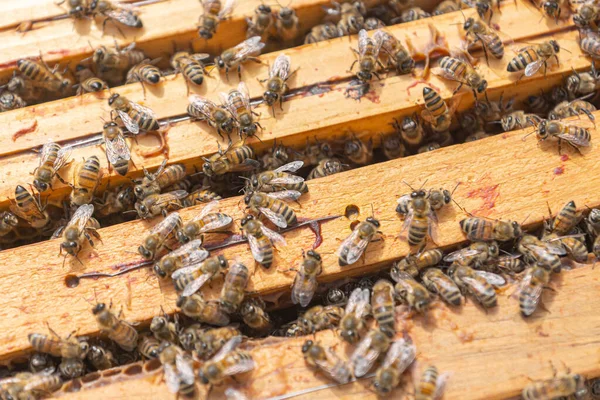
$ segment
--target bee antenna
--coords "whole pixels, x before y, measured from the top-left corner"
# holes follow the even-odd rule
[[[372,213],[372,217],[374,217],[374,212],[373,203],[369,204],[371,205]]]
[[[532,213],[528,214],[526,218],[520,223],[521,226],[524,225],[528,218],[529,218],[531,214]]]
[[[458,187],[461,183],[460,180],[456,185],[452,192],[451,191],[451,196],[452,196]]]
[[[406,184],[410,189],[414,191],[415,190],[409,183],[404,180],[402,180],[402,183]]]
[[[522,139],[522,141],[525,141],[527,137],[536,132],[535,128],[533,131],[525,135]]]

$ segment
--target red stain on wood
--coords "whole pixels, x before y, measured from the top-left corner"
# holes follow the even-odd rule
[[[14,60],[4,63],[0,63],[0,69],[8,68],[12,68],[16,67],[17,63],[18,60]]]
[[[380,102],[380,97],[373,91],[368,91],[363,97],[367,99],[376,104],[379,104]]]
[[[498,184],[495,185],[487,186],[468,192],[467,195],[468,198],[479,198],[483,200],[483,204],[477,209],[473,210],[473,214],[480,215],[487,214],[490,209],[494,208],[496,199],[499,197]]]
[[[565,154],[560,157],[561,161],[563,161],[564,162],[569,160],[569,155]]]
[[[47,51],[47,54],[52,55],[57,54],[62,56],[69,55],[70,53],[70,51],[66,49],[61,49],[59,50],[51,50]]]
[[[19,130],[12,135],[12,141],[14,142],[20,137],[27,134],[35,131],[37,127],[37,120],[33,120],[35,121],[29,127],[23,128]]]
[[[564,167],[562,166],[555,168],[553,172],[554,172],[555,175],[562,175],[564,172]]]

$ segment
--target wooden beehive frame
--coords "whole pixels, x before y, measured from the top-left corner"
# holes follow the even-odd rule
[[[416,185],[428,179],[428,186],[450,188],[461,182],[454,196],[464,208],[480,216],[526,221],[529,228],[541,224],[547,200],[554,210],[571,199],[581,206],[600,207],[600,200],[595,193],[598,150],[595,144],[581,154],[568,151],[560,158],[553,143],[537,143],[533,135],[523,142],[524,130],[411,157],[368,166],[309,182],[310,192],[295,208],[299,216],[310,219],[341,215],[350,203],[359,207],[361,220],[371,215],[371,203],[375,216],[382,221],[383,241],[372,244],[359,264],[342,268],[337,266],[335,250],[350,231],[350,221],[343,217],[322,224],[324,267],[321,282],[372,272],[409,253],[409,248],[397,237],[401,224],[394,211],[396,198],[407,191],[402,179]],[[599,282],[590,266],[560,275],[558,292],[546,299],[554,312],[523,321],[517,312],[517,303],[507,295],[500,297],[498,309],[486,314],[471,302],[457,314],[441,305],[426,321],[418,318],[406,326],[419,348],[419,359],[453,373],[446,398],[505,398],[516,394],[530,379],[550,376],[549,359],[561,360],[575,371],[591,377],[599,375],[595,338],[599,320],[594,301]],[[144,232],[157,221],[135,221],[101,229],[102,242],[80,254],[83,265],[57,257],[59,242],[54,240],[0,252],[2,301],[6,333],[0,339],[0,361],[7,362],[29,351],[28,332],[44,330],[45,321],[61,334],[77,327],[83,336],[99,333],[88,304],[96,290],[100,299],[123,305],[127,320],[145,323],[159,312],[161,306],[174,312],[175,293],[170,282],[158,282],[147,268],[114,278],[80,281],[76,287],[67,288],[67,280],[85,272],[110,273],[141,260],[135,251]],[[343,38],[285,51],[300,68],[290,87],[300,90],[330,79],[336,82],[323,96],[294,96],[284,103],[285,114],[272,118],[267,107],[258,107],[265,130],[255,148],[269,148],[275,139],[300,148],[307,138],[341,136],[350,128],[366,137],[388,130],[392,118],[418,111],[421,86],[415,87],[410,98],[405,89],[414,78],[390,75],[374,85],[376,97],[356,102],[343,96],[353,56],[347,46],[356,46],[356,39]],[[100,117],[109,114],[106,99],[87,95],[0,114],[0,122],[5,129],[0,135],[3,178],[0,190],[0,207],[6,207],[16,184],[26,183],[38,160],[31,150],[52,139],[70,143],[100,131]],[[551,36],[572,53],[560,53],[561,64],[543,76],[523,80],[517,85],[505,70],[510,50],[502,61],[478,66],[489,82],[489,97],[524,95],[558,84],[572,68],[583,71],[590,65],[577,46],[577,33],[569,22],[531,24],[540,14],[521,1],[504,3],[498,20],[504,34],[516,41],[545,41]],[[305,367],[298,350],[304,339],[254,343],[253,353],[260,367],[238,386],[251,398],[263,398],[320,386],[328,382]],[[197,0],[171,0],[178,5],[161,3],[144,6],[144,18],[162,19],[161,26],[150,26],[138,41],[145,50],[170,48],[170,39],[187,40],[200,10]],[[255,268],[248,290],[276,304],[280,295],[288,291],[294,275],[282,270],[299,265],[301,252],[314,244],[314,234],[306,228],[285,234],[288,246],[279,250],[271,271]],[[11,75],[16,57],[37,55],[40,47],[47,61],[81,60],[90,54],[89,46],[67,55],[57,52],[56,42],[39,42],[50,30],[71,38],[71,20],[52,22],[21,37],[9,31],[1,32],[8,40],[2,42],[0,77]],[[216,136],[202,124],[183,122],[174,125],[167,136],[171,146],[170,161],[197,167],[201,158],[217,151]],[[183,79],[169,77],[160,91],[150,91],[144,101],[139,84],[121,87],[114,90],[153,108],[162,119],[183,114],[187,103]],[[146,398],[168,396],[165,386],[156,381],[133,377],[98,389],[65,395],[69,397],[122,397],[126,393]],[[244,19],[260,1],[247,1],[225,25],[229,32],[209,43],[209,51],[235,44],[243,35]],[[446,248],[465,242],[457,222],[465,216],[456,206],[440,213],[439,245]],[[427,42],[429,19],[387,29],[401,38],[411,36],[417,48]],[[459,32],[452,24],[463,20],[459,12],[435,17],[434,21],[451,46],[459,46]],[[317,392],[320,397],[375,396],[367,390],[368,380]],[[264,90],[254,78],[266,75],[267,67],[248,65],[243,76],[254,99]],[[231,82],[209,79],[199,93],[211,97],[238,84],[234,75]],[[293,4],[317,22],[323,0],[303,0]],[[187,7],[185,31],[171,30],[163,18],[182,18],[172,10]],[[223,201],[220,208],[239,220],[244,213],[239,197]],[[246,243],[223,250],[223,254],[252,264]],[[441,89],[443,97],[450,100],[454,86],[432,76],[431,83]],[[155,169],[163,159],[158,157],[145,159],[134,154],[136,164]],[[75,159],[103,152],[99,148],[91,146],[74,149]],[[315,336],[327,346],[340,341],[328,331]],[[458,110],[472,106],[471,93],[465,91]],[[180,212],[186,220],[203,208],[199,205]],[[13,134],[35,123],[34,131],[13,140]],[[53,198],[63,198],[68,189],[58,184]],[[205,293],[210,298],[220,291],[218,280]],[[263,61],[272,63],[277,53],[262,55]],[[110,36],[91,42],[110,44]],[[514,352],[532,354],[518,360]],[[77,39],[87,46],[87,36]]]

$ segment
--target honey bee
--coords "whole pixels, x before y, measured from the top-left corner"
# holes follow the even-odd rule
[[[578,6],[577,10],[573,16],[573,21],[576,26],[581,29],[589,29],[598,30],[597,21],[599,18],[599,13],[600,11],[598,7],[595,3],[588,3],[584,2],[579,6]]]
[[[182,267],[174,271],[172,275],[173,282],[176,290],[182,293],[183,296],[189,296],[196,292],[207,282],[214,278],[216,274],[225,270],[228,266],[227,260],[224,256],[220,255],[218,256],[211,257],[197,264]]]
[[[178,337],[177,333],[178,331],[178,326],[177,321],[173,322],[169,322],[168,316],[163,311],[164,315],[162,316],[155,316],[152,320],[150,326],[150,330],[156,339],[162,342],[166,341],[172,343],[177,343]]]
[[[399,278],[395,286],[395,293],[402,302],[406,304],[411,308],[413,308],[420,313],[426,312],[433,300],[426,288],[415,280],[411,275],[405,272],[400,272],[395,278]]]
[[[232,218],[228,215],[216,212],[211,212],[219,205],[218,201],[212,201],[205,206],[199,214],[177,231],[177,237],[181,244],[185,244],[191,240],[201,237],[203,233],[213,232],[226,227],[232,223]]]
[[[271,171],[266,171],[253,175],[248,182],[248,189],[253,190],[257,190],[263,192],[274,192],[284,190],[290,190],[302,193],[308,193],[308,187],[302,177],[293,175],[287,172],[295,172],[300,169],[304,165],[303,161],[293,161]]]
[[[327,22],[313,27],[310,32],[306,35],[304,43],[306,44],[315,43],[332,39],[342,36],[338,29],[336,25],[331,22]]]
[[[167,212],[183,208],[182,200],[186,198],[189,194],[184,190],[177,190],[159,194],[152,194],[146,197],[142,200],[138,200],[135,204],[135,209],[137,212],[139,217],[143,219],[148,219],[162,214],[166,217]]]
[[[581,214],[578,212],[574,201],[571,200],[559,211],[553,221],[549,224],[548,229],[553,232],[559,235],[565,235],[569,233],[574,229],[581,219]]]
[[[159,359],[163,367],[165,382],[169,391],[187,398],[193,397],[195,393],[195,376],[192,362],[185,354],[181,348],[169,342],[165,342],[160,348]]]
[[[124,138],[122,129],[114,122],[106,122],[103,128],[103,137],[106,157],[109,163],[112,167],[119,175],[124,176],[126,175],[129,169],[129,164],[131,157],[130,150]]]
[[[182,221],[179,213],[173,212],[166,217],[152,228],[150,232],[144,239],[141,246],[140,244],[138,251],[144,259],[149,260],[154,259],[157,254],[166,246],[168,245],[169,239],[173,238],[177,229],[181,227]]]
[[[390,394],[394,388],[399,385],[401,376],[404,372],[412,363],[416,357],[416,348],[412,342],[403,338],[395,340],[390,346],[385,358],[380,368],[376,371],[374,380],[372,386],[379,395],[385,396]]]
[[[503,242],[521,237],[523,234],[520,224],[515,221],[490,220],[482,218],[470,217],[460,221],[460,227],[470,241],[499,241]]]
[[[109,338],[115,342],[125,351],[133,351],[137,346],[138,334],[135,328],[127,322],[114,315],[110,310],[112,307],[112,302],[107,309],[106,303],[98,303],[93,307],[92,312],[95,317],[99,327],[102,331],[107,333]]]
[[[303,307],[306,307],[312,299],[318,285],[317,276],[321,274],[322,270],[322,258],[315,250],[310,250],[305,253],[303,251],[303,261],[295,277],[292,287],[291,299],[294,304],[299,304]]]
[[[400,132],[402,139],[407,145],[412,146],[417,146],[422,143],[425,137],[425,132],[416,113],[411,116],[404,117],[401,123],[396,120],[396,118],[392,124],[396,131]]]
[[[299,20],[296,14],[295,10],[289,7],[281,7],[279,11],[275,15],[275,26],[277,35],[284,43],[293,41],[297,38],[299,34],[300,28]]]
[[[322,160],[332,158],[334,154],[332,147],[329,142],[321,142],[315,138],[315,143],[312,145],[307,137],[307,142],[305,150],[302,153],[301,159],[303,160],[305,165],[318,165]]]
[[[113,119],[113,112],[116,112],[121,121],[123,122],[128,131],[135,135],[141,132],[156,131],[161,129],[154,111],[149,108],[131,101],[117,93],[110,95],[108,103],[111,108],[111,119]]]
[[[437,294],[447,303],[454,306],[459,306],[465,302],[460,290],[453,280],[446,275],[438,268],[427,268],[421,275],[423,285],[430,291]]]
[[[438,68],[434,69],[433,73],[441,76],[446,79],[455,81],[459,83],[459,84],[452,94],[456,94],[461,89],[463,85],[466,85],[472,89],[475,99],[477,99],[477,93],[484,93],[487,88],[487,82],[469,63],[458,58],[445,56],[440,60]]]
[[[251,215],[248,215],[241,220],[241,227],[248,240],[253,258],[261,265],[266,268],[270,268],[273,261],[273,257],[274,245],[281,246],[285,246],[286,244],[285,239],[279,234],[269,229]]]
[[[571,116],[578,116],[581,114],[585,114],[593,123],[595,120],[594,116],[591,112],[596,111],[596,107],[592,104],[586,101],[579,99],[571,101],[563,101],[556,105],[553,110],[550,111],[549,115],[549,119],[552,120],[567,118]]]
[[[221,306],[224,311],[230,314],[238,310],[245,296],[245,289],[249,280],[249,273],[247,267],[240,263],[235,263],[230,267],[228,272],[225,277],[219,300]]]
[[[600,257],[600,210],[596,209],[591,209],[589,214],[585,221],[588,231],[592,235],[594,240],[592,248],[593,253],[596,257]]]
[[[279,100],[280,108],[283,112],[283,97],[287,90],[288,90],[287,81],[295,72],[290,73],[291,65],[291,58],[284,54],[280,54],[275,60],[273,66],[269,71],[269,77],[266,84],[267,88],[263,95],[263,100],[267,105],[271,106],[274,115],[274,105]],[[265,80],[260,81],[264,82]]]
[[[378,220],[372,217],[368,217],[366,220],[359,223],[355,226],[352,233],[343,241],[338,250],[338,262],[340,266],[353,265],[362,256],[368,245],[378,231],[380,224]]]
[[[431,125],[431,129],[435,132],[443,132],[448,130],[452,121],[452,116],[456,107],[457,103],[454,103],[453,107],[449,107],[441,97],[439,93],[430,87],[427,86],[423,88],[423,99],[425,103],[425,109],[421,111],[421,117]]]
[[[465,291],[472,295],[484,308],[491,308],[497,306],[497,297],[493,286],[482,276],[478,274],[470,267],[454,263],[450,270],[450,275],[454,281],[462,291]]]
[[[417,277],[420,273],[428,268],[437,266],[442,260],[443,256],[443,252],[438,249],[431,249],[429,250],[421,251],[415,255],[409,255],[399,261],[394,263],[390,273],[391,276],[394,281],[398,282],[399,274],[401,272],[405,272],[413,277]]]
[[[501,119],[501,126],[505,132],[514,130],[519,129],[523,129],[528,127],[535,126],[541,122],[541,118],[535,114],[528,114],[521,110],[504,115]]]
[[[525,234],[520,240],[517,246],[518,251],[523,254],[526,260],[530,262],[535,262],[536,264],[554,272],[561,272],[562,266],[560,256],[567,254],[562,246],[555,246],[550,243],[545,243],[534,236]]]
[[[261,36],[254,36],[231,48],[224,51],[214,59],[215,64],[220,71],[225,71],[227,79],[229,70],[237,67],[238,75],[241,82],[241,64],[247,61],[253,61],[260,64],[262,62],[257,58],[265,44],[261,42]]]
[[[559,44],[554,39],[546,42],[523,48],[519,52],[509,63],[507,69],[508,72],[516,72],[524,70],[524,75],[528,77],[537,73],[542,66],[544,67],[544,76],[546,75],[547,63],[548,60],[553,57],[556,59],[557,64],[559,63],[558,54],[560,50]]]
[[[63,183],[67,184],[72,187],[72,191],[70,195],[70,201],[72,206],[79,206],[91,203],[96,189],[100,181],[101,176],[100,169],[100,163],[98,157],[94,155],[84,160],[83,164],[79,162],[73,171],[73,185],[63,181]],[[63,179],[58,176],[61,181]]]
[[[103,32],[106,25],[109,21],[113,23],[117,22],[125,26],[135,28],[143,28],[143,23],[137,14],[137,10],[132,6],[107,0],[91,0],[89,10],[95,15],[100,15],[104,17],[102,26]],[[117,28],[120,29],[117,24]]]
[[[112,71],[125,71],[147,58],[144,53],[140,50],[135,49],[135,42],[134,42],[122,49],[117,45],[115,45],[115,49],[109,49],[105,46],[101,46],[97,48],[92,56],[92,61],[96,67],[96,71],[103,75]]]
[[[202,204],[209,203],[215,201],[222,200],[221,196],[209,189],[198,189],[191,193],[184,199],[183,199],[182,203],[184,207],[190,207],[198,204]]]
[[[52,189],[52,180],[61,168],[66,165],[71,152],[71,148],[63,148],[59,145],[53,142],[47,142],[42,148],[40,155],[40,163],[33,173],[34,177],[33,184],[40,193],[45,192],[48,188]]]
[[[404,157],[408,154],[401,137],[399,133],[396,132],[391,134],[386,135],[380,134],[381,138],[381,146],[384,154],[388,160],[390,160]]]
[[[241,335],[238,329],[230,326],[225,327],[207,329],[201,332],[198,337],[194,348],[197,354],[201,359],[205,360],[213,356],[233,337]]]
[[[382,30],[377,30],[374,35],[375,42],[381,42],[381,48],[387,57],[388,67],[393,66],[399,74],[406,74],[412,72],[415,66],[415,61],[409,52],[396,37]]]
[[[343,171],[343,165],[338,159],[334,158],[324,158],[318,162],[317,166],[311,170],[306,180],[309,180],[329,176]]]
[[[47,226],[50,221],[50,217],[43,206],[42,208],[40,201],[31,194],[22,185],[17,185],[15,189],[15,203],[10,205],[10,209],[14,215],[5,212],[2,218],[2,227],[1,231],[6,234],[18,225],[18,220],[13,216],[15,215],[25,220],[35,229],[41,229]]]
[[[28,367],[30,372],[34,373],[41,372],[48,369],[55,369],[56,367],[55,363],[49,354],[36,352],[32,354],[29,358]],[[0,380],[0,387],[2,384]]]
[[[365,320],[370,311],[369,296],[369,290],[367,289],[356,288],[351,294],[345,309],[344,315],[340,321],[339,328],[342,339],[352,344],[356,343],[360,339],[366,328],[366,322]]]
[[[544,141],[551,137],[558,139],[558,147],[559,155],[561,152],[563,140],[564,141],[579,151],[579,147],[590,147],[591,135],[588,128],[577,125],[577,121],[572,121],[569,123],[565,123],[555,120],[554,121],[542,120],[537,126],[535,132],[539,141]]]
[[[42,393],[46,394],[51,393],[59,389],[63,383],[59,374],[53,374],[47,371],[43,371],[35,374],[21,372],[12,377],[3,379],[0,383],[3,388],[0,390],[4,398],[11,399],[35,399]]]
[[[104,217],[131,209],[134,205],[135,201],[135,196],[133,192],[133,189],[130,185],[125,187],[121,186],[117,187],[116,190],[109,190],[108,185],[107,188],[104,192],[102,199],[95,199],[96,208],[96,215],[100,217]]]
[[[448,13],[458,11],[462,9],[460,2],[453,0],[444,0],[436,6],[432,14],[434,16]]]
[[[246,18],[247,25],[246,38],[249,38],[257,36],[264,40],[271,34],[274,29],[274,24],[275,20],[272,11],[271,7],[265,4],[260,4],[255,10],[252,18]]]
[[[437,216],[428,199],[427,193],[423,190],[418,190],[411,193],[410,198],[410,202],[401,233],[407,230],[408,234],[407,241],[412,246],[424,243],[427,237],[430,237],[433,242],[437,242]]]
[[[63,77],[63,75],[57,71],[58,65],[51,70],[41,57],[39,62],[33,60],[23,59],[19,59],[16,64],[19,71],[28,79],[29,79],[34,87],[38,87],[46,90],[50,92],[66,94],[67,89],[71,87],[72,83],[70,79]]]
[[[298,328],[305,334],[310,334],[322,330],[332,328],[338,325],[344,314],[344,308],[335,305],[325,306],[317,305],[306,311],[298,321]]]
[[[591,68],[589,72],[578,72],[574,70],[572,74],[566,79],[565,86],[569,94],[570,98],[575,98],[587,95],[595,92],[597,86],[600,79],[600,76],[595,68],[594,63],[592,63]]]
[[[24,107],[28,104],[18,95],[14,93],[7,91],[3,91],[5,92],[0,93],[0,112],[8,111]]]
[[[254,298],[252,299],[247,299],[240,305],[240,313],[245,324],[253,330],[253,331],[265,334],[272,329],[273,325],[270,316],[265,310],[265,302],[260,298]]]
[[[209,177],[213,177],[225,174],[229,172],[236,172],[249,171],[260,167],[260,163],[255,160],[255,155],[254,151],[250,146],[244,145],[232,145],[226,151],[217,153],[204,161],[203,168],[204,174]]]
[[[559,398],[562,396],[567,396],[585,393],[586,389],[585,384],[585,378],[578,374],[567,373],[548,380],[531,383],[524,388],[522,392],[522,398],[525,400],[544,400],[548,399]]]
[[[302,346],[302,350],[306,363],[313,368],[317,368],[335,381],[341,384],[345,384],[349,382],[351,378],[351,371],[347,363],[342,360],[330,349],[325,349],[320,345],[315,343],[311,340],[307,340]]]
[[[431,14],[425,11],[419,7],[411,7],[401,13],[400,18],[399,17],[400,22],[405,23],[414,21],[431,17]]]
[[[527,317],[533,314],[539,303],[543,289],[550,281],[550,272],[545,268],[536,265],[529,269],[527,271],[520,285],[519,296],[519,307],[522,315]]]
[[[394,287],[388,280],[382,279],[375,283],[371,299],[371,307],[373,315],[378,324],[380,330],[392,339],[396,331],[395,322]]]
[[[372,162],[373,156],[373,142],[371,138],[367,144],[359,139],[353,134],[353,138],[346,141],[344,145],[344,155],[352,162],[359,165],[366,165]]]
[[[160,351],[160,346],[161,342],[152,335],[148,334],[143,334],[140,338],[138,342],[138,350],[142,356],[148,359],[154,359],[159,357]]]
[[[220,93],[221,98],[231,114],[239,126],[239,131],[240,139],[252,136],[256,136],[256,132],[259,126],[262,131],[262,127],[259,122],[254,121],[253,113],[250,103],[250,99],[247,88],[244,82],[240,82],[237,89],[230,90],[228,94]]]
[[[244,199],[245,203],[252,213],[264,215],[274,224],[280,228],[286,228],[297,224],[297,218],[293,209],[280,199],[289,199],[296,200],[300,197],[301,193],[297,191],[288,190],[284,191],[270,193],[254,192],[249,192]]]
[[[217,353],[213,358],[203,364],[200,369],[199,374],[200,379],[203,384],[215,384],[219,383],[226,377],[244,373],[250,371],[256,367],[256,365],[250,353],[235,349],[242,341],[242,336],[235,336],[228,341]]]
[[[358,345],[350,358],[350,363],[355,376],[358,378],[364,376],[373,366],[378,357],[387,351],[390,345],[390,340],[387,335],[383,333],[378,329],[371,329]]]
[[[220,301],[206,301],[200,293],[196,293],[190,296],[179,296],[176,305],[180,308],[182,313],[187,316],[195,319],[201,322],[218,326],[225,326],[229,324],[230,320],[228,315],[223,310]]]
[[[489,64],[488,55],[488,51],[495,59],[502,59],[504,55],[504,45],[497,33],[480,19],[468,18],[465,22],[463,26],[465,32],[465,36],[470,46],[478,42],[480,42],[484,51],[484,55],[488,64]]]
[[[181,72],[185,80],[187,89],[187,93],[189,96],[189,84],[190,82],[196,85],[202,85],[204,78],[204,74],[209,75],[209,74],[205,67],[204,62],[211,56],[207,53],[191,54],[185,51],[177,51],[171,59],[171,65],[175,71],[177,73]]]
[[[366,15],[366,5],[361,1],[356,1],[349,3],[340,4],[332,0],[333,9],[325,9],[328,15],[335,17],[339,17],[339,22],[337,23],[337,27],[340,36],[346,36],[358,33],[364,27],[364,15]]]
[[[163,279],[169,276],[181,268],[192,266],[196,266],[207,258],[209,254],[207,250],[202,247],[203,243],[202,239],[195,239],[170,252],[161,258],[160,261],[152,268],[156,275]]]
[[[83,375],[85,371],[84,365],[82,360],[87,356],[89,349],[89,345],[87,341],[78,339],[71,334],[65,339],[61,338],[58,334],[48,327],[52,337],[42,334],[34,333],[28,334],[28,339],[33,349],[40,352],[49,354],[56,357],[62,357],[62,361],[59,367],[60,372],[65,376],[69,378],[75,378]]]
[[[415,400],[437,400],[441,398],[445,386],[446,376],[438,374],[438,369],[434,366],[428,366],[423,372],[416,389]]]
[[[497,259],[500,253],[500,249],[497,242],[493,241],[487,242],[479,241],[471,243],[468,247],[452,252],[444,257],[444,261],[452,263],[453,262],[457,262],[463,265],[468,265],[477,267],[490,262],[493,260]]]
[[[64,249],[66,253],[76,258],[82,247],[84,237],[88,242],[93,248],[94,244],[90,235],[91,235],[100,240],[100,236],[97,231],[100,227],[98,221],[92,217],[94,210],[94,206],[90,204],[84,204],[77,209],[69,222],[62,231],[63,242],[60,245],[60,255]]]
[[[356,75],[359,81],[366,83],[370,81],[373,75],[380,79],[381,79],[375,70],[378,65],[383,68],[381,64],[378,60],[380,50],[383,44],[382,40],[385,39],[380,35],[375,35],[371,39],[366,30],[361,29],[358,36],[358,50],[352,49],[358,58],[351,65],[350,70],[351,72],[357,62],[359,65],[359,70]]]
[[[128,72],[126,78],[126,83],[140,82],[142,86],[145,97],[145,84],[156,85],[159,83],[162,76],[160,69],[154,65],[150,60],[146,59],[141,62],[133,66]]]
[[[179,182],[185,178],[186,172],[186,167],[182,164],[173,164],[166,167],[166,158],[162,163],[157,172],[153,174],[144,169],[144,178],[134,186],[134,191],[138,199],[142,200],[153,194],[159,194],[162,190]]]
[[[90,348],[87,357],[90,362],[96,370],[102,370],[111,368],[119,364],[111,351],[102,346],[97,344],[90,346]]]
[[[204,11],[203,15],[200,16],[198,27],[199,36],[206,40],[211,39],[216,32],[220,21],[227,19],[233,10],[235,4],[235,0],[226,0],[225,4],[222,7],[221,0],[203,0],[202,4]]]

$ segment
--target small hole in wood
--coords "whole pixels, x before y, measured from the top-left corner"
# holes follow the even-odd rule
[[[358,225],[360,221],[356,220],[354,221],[350,224],[350,229],[353,231],[357,225]]]
[[[78,286],[80,281],[80,279],[78,276],[74,275],[67,275],[64,280],[65,281],[65,285],[69,288],[73,288]]]
[[[124,370],[124,373],[127,375],[136,375],[141,373],[142,371],[143,370],[141,365],[139,364],[134,364],[136,365],[131,365]]]
[[[92,382],[101,378],[101,377],[100,373],[96,372],[95,372],[88,374],[80,378],[82,383],[88,383]]]
[[[117,375],[123,372],[121,368],[113,368],[115,369],[110,369],[102,372],[102,376],[105,378]]]
[[[354,219],[358,217],[360,215],[360,211],[359,207],[353,204],[351,204],[346,207],[345,212],[344,214],[346,218],[350,219]]]
[[[161,367],[161,363],[159,359],[153,359],[144,364],[144,368],[145,372],[151,372]]]

